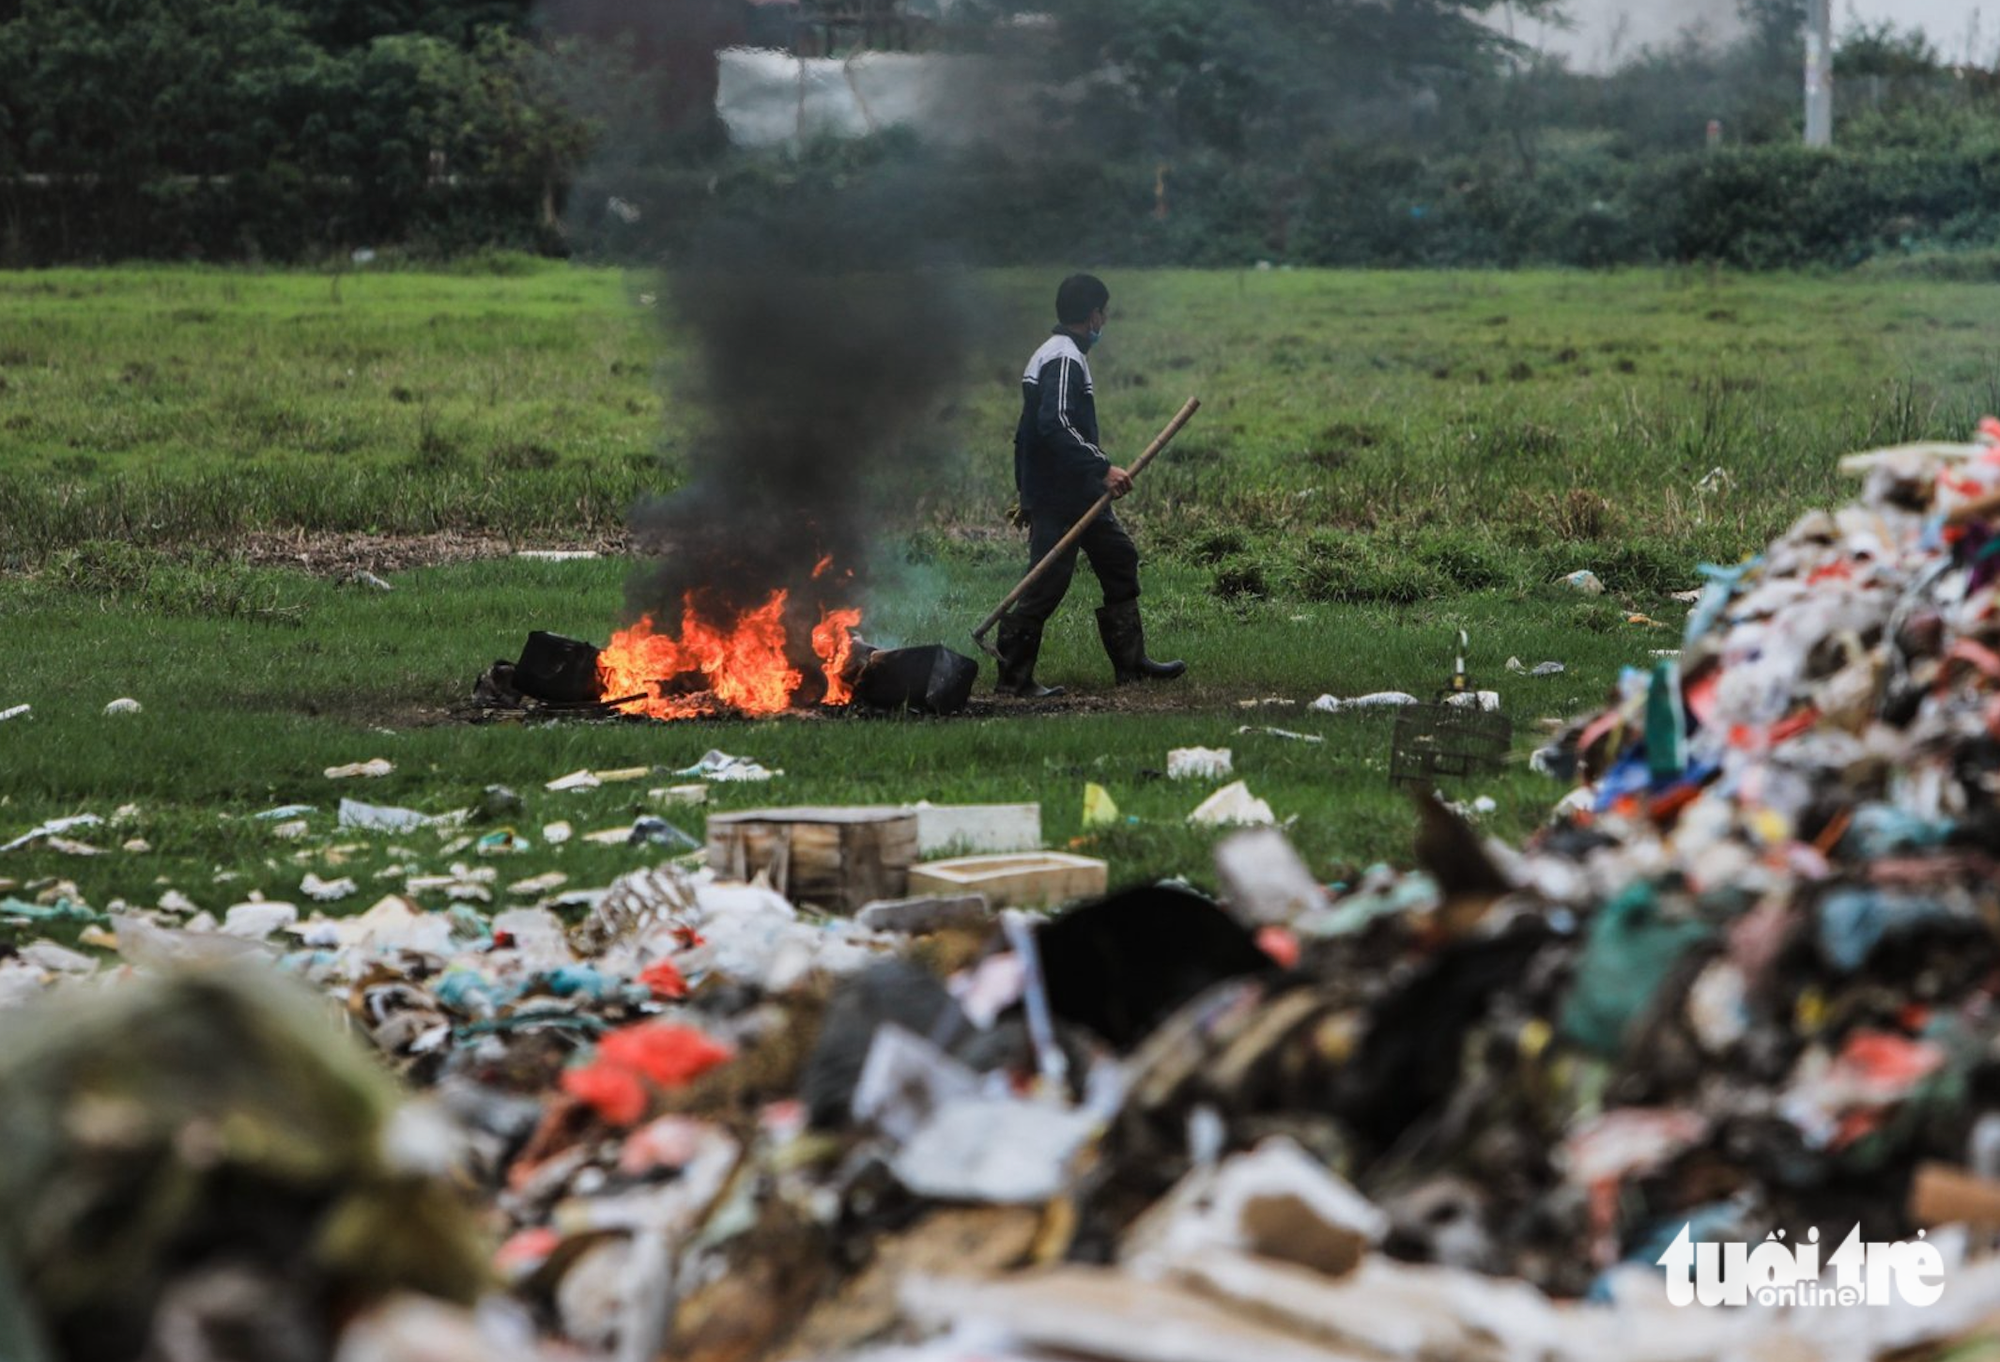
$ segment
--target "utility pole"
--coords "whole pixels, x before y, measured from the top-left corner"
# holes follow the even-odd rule
[[[1809,147],[1831,147],[1833,142],[1833,87],[1832,0],[1807,0],[1808,12],[1805,46],[1804,82],[1805,88],[1805,144]]]

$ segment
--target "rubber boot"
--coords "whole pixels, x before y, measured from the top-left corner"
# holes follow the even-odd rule
[[[1043,625],[1041,621],[1028,620],[1009,615],[999,623],[995,644],[999,657],[999,679],[996,692],[1029,699],[1044,699],[1062,695],[1063,687],[1045,687],[1036,682],[1033,675],[1041,644]]]
[[[1145,680],[1171,680],[1184,674],[1187,668],[1184,661],[1157,662],[1147,656],[1142,622],[1137,598],[1101,607],[1096,613],[1101,638],[1114,669],[1116,683],[1122,685]]]

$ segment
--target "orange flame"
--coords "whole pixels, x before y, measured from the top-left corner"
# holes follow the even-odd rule
[[[790,659],[785,614],[789,593],[778,589],[759,607],[745,612],[721,627],[698,611],[692,591],[684,600],[678,639],[657,629],[650,614],[614,634],[597,659],[601,692],[606,698],[638,697],[616,707],[622,712],[669,720],[704,717],[725,709],[756,716],[780,713],[792,705],[806,678]],[[838,674],[852,650],[851,629],[860,623],[860,610],[827,610],[811,633],[812,654],[821,662],[826,680],[825,704],[845,704],[852,692]]]
[[[812,634],[813,651],[822,661],[827,686],[823,703],[842,706],[851,700],[852,690],[842,673],[852,653],[853,639],[852,631],[859,625],[862,613],[858,608],[826,611]]]

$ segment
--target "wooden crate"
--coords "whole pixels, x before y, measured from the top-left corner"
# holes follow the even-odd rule
[[[707,819],[707,864],[722,878],[749,880],[764,872],[775,889],[795,903],[851,914],[870,901],[906,897],[909,871],[918,856],[918,825],[915,813],[897,809],[869,807],[828,808],[800,807],[754,810],[712,815]]]
[[[1051,907],[1105,893],[1109,870],[1105,861],[1060,852],[1032,852],[1015,854],[962,857],[925,863],[912,868],[908,879],[910,894],[984,894],[993,906]]]

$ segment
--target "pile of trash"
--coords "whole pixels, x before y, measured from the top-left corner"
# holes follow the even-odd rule
[[[1170,884],[1127,889],[1051,917],[952,900],[842,916],[672,862],[531,908],[425,911],[394,895],[357,917],[275,915],[206,931],[137,910],[91,922],[96,955],[41,941],[0,963],[0,1106],[11,1153],[0,1191],[0,1355],[36,1362],[95,1356],[396,1362],[573,1357],[961,1362],[1654,1358],[1942,1359],[2000,1351],[2000,939],[2000,594],[2000,423],[1977,444],[1892,450],[1848,461],[1867,481],[1857,505],[1807,517],[1753,561],[1707,573],[1681,649],[1625,676],[1604,710],[1569,723],[1534,759],[1576,787],[1526,847],[1488,841],[1439,799],[1419,796],[1415,867],[1326,890],[1272,826],[1234,832],[1216,847],[1220,902]],[[1176,754],[1219,780],[1222,753]]]

